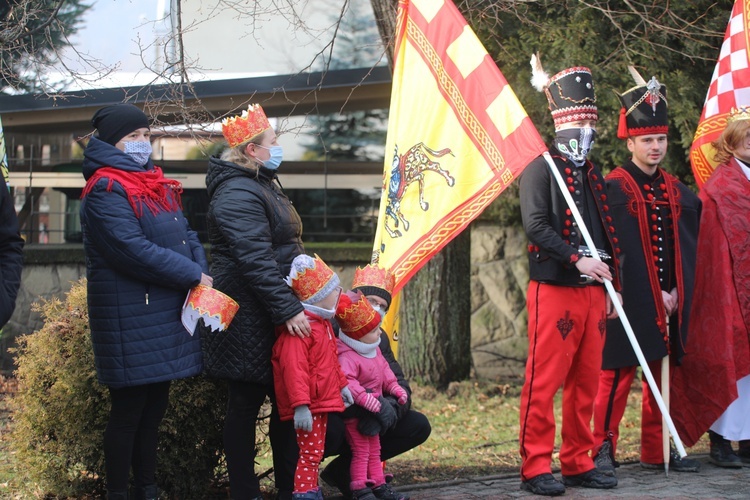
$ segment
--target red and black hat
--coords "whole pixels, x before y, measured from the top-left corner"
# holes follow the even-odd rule
[[[537,90],[544,92],[547,98],[554,122],[556,128],[563,124],[583,120],[598,120],[598,113],[593,79],[590,69],[582,66],[568,68],[549,78],[542,68],[537,55],[532,55],[532,83]]]
[[[653,77],[647,82],[640,76],[634,68],[628,67],[638,85],[618,95],[622,106],[618,126],[618,138],[623,139],[636,136],[668,133],[668,105],[665,86],[661,84]]]

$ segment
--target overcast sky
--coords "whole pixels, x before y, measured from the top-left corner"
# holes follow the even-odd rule
[[[86,14],[80,29],[71,40],[81,53],[100,60],[106,64],[119,64],[122,71],[135,72],[143,68],[137,42],[139,36],[146,45],[154,41],[154,21],[156,17],[156,0],[95,0]]]
[[[299,29],[289,15],[274,13],[273,0],[260,0],[243,4],[259,7],[255,17],[241,16],[229,9],[215,10],[216,1],[204,0],[197,2],[192,0],[183,4],[186,52],[194,65],[209,73],[221,72],[227,75],[222,78],[236,77],[240,73],[292,73],[305,69],[330,39],[332,20],[340,9],[343,0],[317,0],[289,2],[300,9],[293,12],[305,22],[305,29]],[[114,76],[133,79],[132,74],[140,72],[142,76],[138,82],[116,80],[122,85],[147,83],[152,74],[144,70],[144,62],[149,66],[155,62],[157,50],[154,46],[159,34],[167,34],[168,25],[156,11],[162,11],[170,0],[95,0],[85,15],[78,32],[70,38],[81,56],[70,50],[66,51],[67,56],[66,65],[77,72],[91,74],[93,69],[82,63],[83,57],[100,61],[98,67],[116,68],[116,74],[101,80],[97,86],[111,86],[115,81]],[[355,4],[372,12],[368,0],[353,0]]]

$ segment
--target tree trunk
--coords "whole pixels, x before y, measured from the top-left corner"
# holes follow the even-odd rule
[[[470,323],[471,305],[470,282],[470,230],[468,227],[426,264],[407,284],[402,291],[399,361],[407,377],[420,383],[432,385],[440,389],[446,388],[451,381],[463,380],[469,377],[471,365],[471,340]]]
[[[371,4],[375,15],[377,25],[381,39],[385,47],[389,62],[389,66],[393,71],[393,41],[396,25],[398,4],[398,0],[371,0]]]

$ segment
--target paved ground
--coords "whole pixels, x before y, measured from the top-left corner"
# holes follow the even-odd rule
[[[565,496],[560,498],[633,498],[648,499],[653,498],[688,499],[750,499],[750,468],[734,469],[723,469],[708,463],[707,455],[690,455],[703,463],[699,473],[670,472],[668,477],[662,472],[641,469],[638,463],[623,464],[617,469],[618,487],[610,490],[595,490],[583,488],[568,488]],[[534,497],[530,493],[520,490],[520,481],[518,473],[420,485],[397,485],[395,489],[409,495],[412,500],[443,499],[501,499],[523,497]],[[560,480],[559,470],[554,475]]]

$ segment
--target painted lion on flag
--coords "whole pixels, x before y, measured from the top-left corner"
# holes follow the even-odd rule
[[[449,171],[441,168],[440,163],[433,160],[449,154],[454,156],[450,148],[446,148],[436,152],[421,142],[411,147],[404,155],[399,155],[398,146],[395,147],[389,184],[387,188],[387,205],[385,211],[385,218],[384,227],[389,235],[394,239],[403,235],[399,229],[400,223],[404,231],[408,231],[410,224],[401,211],[401,200],[408,187],[414,182],[418,182],[419,207],[424,211],[429,210],[429,204],[424,198],[424,173],[431,171],[440,175],[446,180],[448,187],[453,187],[455,183],[455,178],[451,176]],[[393,222],[393,230],[389,225],[389,217]]]

